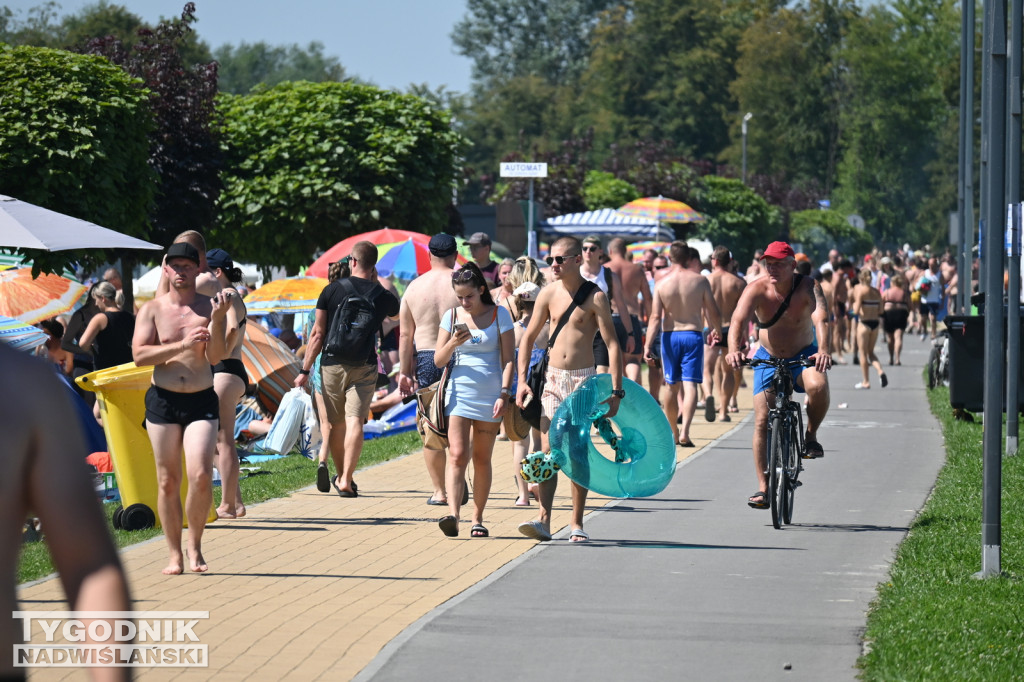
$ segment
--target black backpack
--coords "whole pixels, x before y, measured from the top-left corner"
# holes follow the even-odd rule
[[[340,286],[346,288],[348,293],[345,299],[335,307],[323,351],[345,364],[361,365],[370,363],[376,350],[376,335],[383,328],[378,322],[375,301],[384,290],[378,283],[368,296],[361,295],[348,279],[340,279]]]

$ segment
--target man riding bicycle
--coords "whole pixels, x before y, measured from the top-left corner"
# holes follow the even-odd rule
[[[748,283],[740,298],[731,320],[729,334],[729,352],[725,360],[734,368],[741,367],[745,356],[742,350],[748,322],[752,317],[758,330],[760,345],[755,358],[811,358],[815,371],[805,371],[801,365],[792,369],[796,391],[807,393],[807,430],[805,436],[805,458],[823,457],[824,452],[817,438],[817,431],[827,412],[830,400],[828,379],[825,373],[832,365],[828,331],[829,310],[822,288],[810,277],[802,277],[794,273],[795,257],[792,247],[785,242],[775,241],[766,248],[761,259],[766,275]],[[749,506],[760,509],[769,509],[766,438],[770,394],[774,368],[762,366],[755,369],[753,386],[755,418],[753,450],[759,490],[748,499]]]

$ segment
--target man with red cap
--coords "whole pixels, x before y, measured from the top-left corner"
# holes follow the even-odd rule
[[[777,240],[766,248],[761,259],[766,275],[748,284],[741,295],[730,324],[728,364],[737,369],[742,363],[743,330],[752,315],[757,327],[760,346],[755,358],[811,358],[815,364],[814,369],[799,367],[791,370],[796,392],[806,392],[808,416],[804,458],[823,457],[823,450],[817,439],[817,431],[829,408],[829,386],[825,372],[832,366],[828,330],[829,313],[826,299],[820,286],[811,277],[801,277],[794,272],[795,255],[791,245]],[[766,433],[773,368],[761,367],[755,369],[754,384],[755,431],[753,441],[755,465],[759,488],[747,501],[752,508],[769,508],[768,483],[766,473]]]

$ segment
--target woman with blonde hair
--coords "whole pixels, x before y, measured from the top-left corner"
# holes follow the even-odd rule
[[[862,373],[862,381],[853,386],[858,389],[869,389],[869,364],[878,371],[882,387],[886,388],[888,381],[874,350],[877,340],[879,327],[881,320],[882,296],[878,290],[871,285],[872,273],[870,268],[863,268],[858,275],[858,281],[851,293],[851,310],[858,318],[856,333],[857,345]]]

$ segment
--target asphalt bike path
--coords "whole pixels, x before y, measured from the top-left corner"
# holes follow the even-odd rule
[[[753,419],[749,416],[711,446],[681,464],[670,486],[655,498],[616,501],[586,519],[592,542],[570,545],[565,530],[420,619],[389,643],[356,680],[469,679],[508,680],[532,679],[854,680],[867,611],[878,583],[886,579],[894,551],[929,494],[945,456],[939,425],[929,410],[921,373],[931,344],[907,336],[902,367],[885,366],[890,385],[883,390],[873,369],[870,390],[855,390],[860,368],[839,365],[830,372],[831,408],[818,436],[826,452],[824,459],[805,461],[791,526],[775,531],[769,510],[750,510],[745,501],[756,488],[751,449]]]

